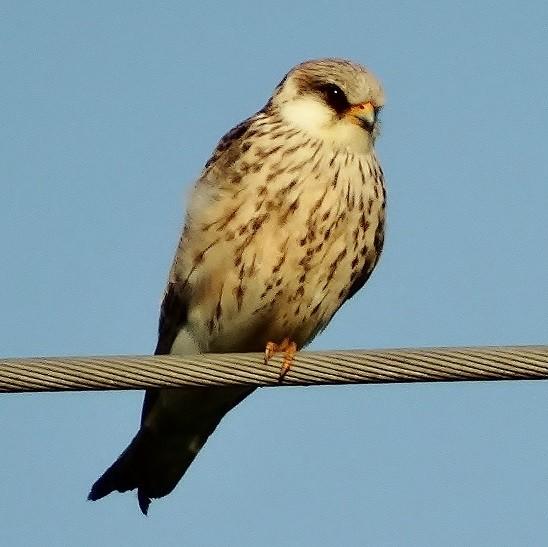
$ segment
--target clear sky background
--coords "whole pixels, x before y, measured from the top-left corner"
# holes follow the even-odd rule
[[[149,354],[155,346],[158,306],[183,219],[185,195],[221,134],[262,106],[283,74],[298,61],[325,56],[349,57],[370,67],[383,80],[388,98],[378,149],[387,178],[389,223],[384,256],[365,290],[344,307],[312,349],[547,343],[548,295],[548,3],[539,2],[272,2],[27,2],[4,0],[0,6],[0,251],[0,355]],[[228,415],[173,494],[152,504],[148,519],[140,514],[134,493],[113,495],[95,504],[85,501],[90,485],[128,443],[139,423],[141,392],[0,395],[0,545],[109,546],[239,546],[546,545],[548,534],[548,382],[483,383],[262,389]]]

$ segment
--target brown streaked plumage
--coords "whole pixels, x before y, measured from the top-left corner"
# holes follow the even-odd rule
[[[186,222],[169,276],[160,316],[157,354],[250,351],[286,351],[285,368],[289,368],[293,352],[309,343],[329,322],[340,306],[362,287],[376,265],[383,246],[385,203],[383,175],[373,148],[378,131],[377,115],[384,102],[381,85],[367,69],[345,60],[325,59],[302,63],[291,70],[280,83],[263,109],[225,134],[207,162],[190,198]],[[116,490],[122,492],[137,488],[140,508],[146,514],[151,500],[170,493],[224,415],[254,390],[246,387],[147,390],[139,432],[123,453],[93,486],[88,499],[96,500]]]

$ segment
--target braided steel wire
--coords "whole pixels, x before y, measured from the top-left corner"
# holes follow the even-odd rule
[[[280,358],[274,358],[265,366],[262,353],[234,353],[230,354],[203,354],[179,356],[127,356],[0,358],[0,392],[22,392],[135,389],[158,387],[225,385],[241,384],[263,386],[279,386]],[[515,346],[511,347],[475,347],[320,351],[300,352],[296,355],[291,368],[281,385],[324,385],[331,384],[374,383],[548,379],[548,346]]]

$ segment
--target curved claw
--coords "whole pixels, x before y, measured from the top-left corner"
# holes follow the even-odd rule
[[[270,341],[266,343],[264,363],[267,365],[271,357],[280,352],[284,352],[284,356],[278,380],[278,384],[282,382],[285,376],[290,369],[295,355],[297,351],[297,344],[288,338],[284,338],[280,344]]]

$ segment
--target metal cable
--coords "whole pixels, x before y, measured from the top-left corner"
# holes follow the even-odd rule
[[[69,391],[77,390],[140,389],[152,387],[163,387],[243,384],[261,386],[279,386],[280,357],[275,357],[265,366],[262,353],[234,353],[230,354],[206,354],[179,356],[120,356],[84,357],[0,358],[0,392]],[[291,368],[281,385],[301,385],[489,380],[548,379],[548,346],[518,346],[508,347],[402,349],[299,352],[295,357]]]

